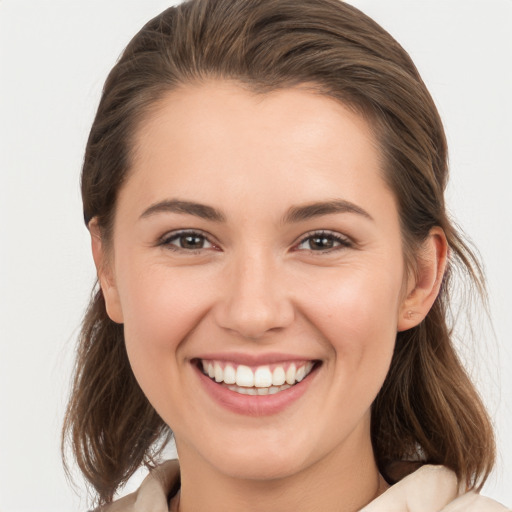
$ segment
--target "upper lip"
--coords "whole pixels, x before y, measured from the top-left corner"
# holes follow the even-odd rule
[[[221,353],[210,353],[197,356],[192,359],[210,360],[230,362],[241,365],[252,366],[258,366],[288,362],[311,361],[317,361],[318,358],[295,354],[277,353],[251,354],[235,352],[223,352]]]

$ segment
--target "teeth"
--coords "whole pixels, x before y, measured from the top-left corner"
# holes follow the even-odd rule
[[[254,387],[254,375],[252,371],[248,366],[240,365],[236,371],[236,382],[237,386],[242,387]]]
[[[259,367],[254,374],[254,385],[259,388],[262,388],[271,386],[273,382],[272,373],[268,367]]]
[[[286,381],[286,374],[284,370],[281,366],[279,366],[274,369],[272,376],[272,383],[274,386],[278,386],[283,385]]]
[[[214,366],[214,377],[216,382],[222,382],[224,379],[223,371],[222,368],[219,363],[215,363]]]
[[[230,390],[236,392],[240,394],[253,395],[260,395],[275,394],[279,392],[290,388],[291,386],[287,384],[280,386],[272,386],[268,388],[254,388],[241,387],[234,385],[229,385],[228,388]]]
[[[236,388],[243,388],[252,389],[245,394],[272,394],[282,390],[284,386],[289,387],[303,380],[311,371],[314,365],[312,361],[301,364],[290,363],[286,371],[282,365],[276,365],[272,371],[268,365],[257,367],[254,371],[249,366],[241,365],[226,364],[219,361],[206,361],[202,360],[201,364],[203,372],[218,383],[223,383],[231,386],[236,384]]]
[[[286,383],[292,386],[295,382],[296,370],[296,366],[292,363],[286,372]]]
[[[235,384],[236,382],[236,372],[232,365],[227,365],[224,369],[224,383],[229,384]]]

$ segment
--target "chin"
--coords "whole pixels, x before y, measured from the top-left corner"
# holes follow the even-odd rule
[[[306,467],[305,461],[293,456],[287,457],[282,454],[278,457],[276,455],[277,451],[272,454],[246,454],[226,460],[217,461],[216,465],[219,471],[233,478],[248,480],[263,481],[284,479],[298,473]]]
[[[264,436],[256,436],[256,443],[250,443],[246,442],[217,444],[220,449],[208,450],[209,463],[222,473],[233,478],[252,480],[273,480],[287,478],[303,470],[312,462],[308,463],[307,450],[303,443],[288,443],[281,441],[265,442]]]

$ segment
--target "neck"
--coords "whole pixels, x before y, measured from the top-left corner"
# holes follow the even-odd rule
[[[206,510],[210,512],[260,512],[277,509],[281,512],[355,512],[370,502],[385,490],[387,485],[379,474],[375,461],[369,435],[364,436],[354,431],[350,444],[348,441],[331,452],[326,456],[303,467],[300,471],[281,478],[263,479],[242,479],[222,473],[195,454],[180,451],[181,487],[179,512]]]

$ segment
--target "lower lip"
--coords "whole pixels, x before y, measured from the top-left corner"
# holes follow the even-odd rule
[[[247,395],[238,393],[227,388],[217,383],[203,373],[197,366],[193,366],[204,388],[213,400],[223,407],[235,413],[250,416],[266,416],[276,414],[282,411],[300,398],[307,390],[315,378],[317,371],[316,366],[313,370],[305,379],[298,383],[287,389],[271,395]]]

